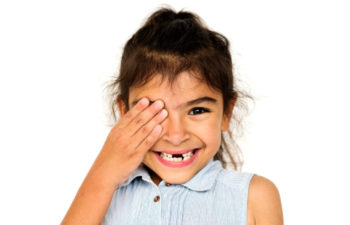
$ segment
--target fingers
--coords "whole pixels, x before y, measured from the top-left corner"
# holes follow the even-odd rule
[[[153,145],[160,135],[162,129],[161,122],[163,122],[166,117],[167,117],[168,113],[165,109],[163,109],[147,123],[143,126],[134,134],[133,139],[133,143],[129,143],[131,144],[133,148],[139,148],[140,145],[143,145],[147,147],[151,147]]]
[[[142,99],[138,101],[136,105],[129,110],[121,119],[118,124],[119,129],[120,128],[123,128],[129,125],[129,123],[145,109],[149,106],[149,100],[146,98],[142,98]]]
[[[154,103],[148,106],[149,102],[148,98],[143,98],[123,116],[116,128],[118,131],[118,137],[124,145],[123,149],[128,149],[133,152],[135,151],[140,153],[148,151],[153,144],[158,140],[162,131],[161,123],[164,121],[168,114],[164,108],[164,103],[160,100],[155,101]]]
[[[149,135],[145,137],[145,138],[137,147],[136,151],[141,152],[143,153],[148,151],[155,143],[158,139],[162,131],[162,126],[158,124],[158,125],[155,126]]]
[[[126,135],[130,136],[134,136],[140,129],[142,133],[147,133],[148,135],[149,131],[150,133],[149,126],[144,126],[148,123],[161,111],[164,106],[163,102],[159,100],[157,100],[151,105],[145,109],[140,113],[132,120],[124,131]],[[153,122],[152,124],[155,126]],[[157,122],[160,123],[161,121]]]

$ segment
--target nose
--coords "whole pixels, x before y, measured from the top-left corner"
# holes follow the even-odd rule
[[[181,145],[181,144],[189,139],[190,135],[186,128],[186,126],[185,122],[181,120],[182,119],[176,117],[172,117],[169,115],[167,119],[164,122],[164,132],[163,139],[171,144],[175,146]]]

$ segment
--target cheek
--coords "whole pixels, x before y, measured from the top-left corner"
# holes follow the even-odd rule
[[[200,121],[198,121],[191,126],[192,128],[192,133],[195,133],[198,137],[202,139],[202,141],[206,143],[206,145],[210,145],[214,147],[218,147],[221,143],[221,124],[219,120],[215,118],[210,120],[198,122]]]
[[[147,166],[152,167],[152,163],[154,159],[154,153],[150,151],[148,151],[145,156],[143,160],[143,164],[144,162]]]

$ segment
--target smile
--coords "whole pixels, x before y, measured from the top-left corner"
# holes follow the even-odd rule
[[[163,165],[171,167],[183,167],[188,165],[192,163],[193,161],[197,156],[200,149],[201,148],[196,148],[194,149],[181,151],[170,153],[170,151],[154,152],[154,153],[158,159]]]

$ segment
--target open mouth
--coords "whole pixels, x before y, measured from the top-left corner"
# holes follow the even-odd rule
[[[172,162],[178,162],[187,161],[191,159],[196,153],[196,152],[200,150],[200,148],[196,148],[192,150],[182,154],[171,154],[163,152],[156,152],[160,157],[161,158],[164,160]]]

